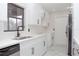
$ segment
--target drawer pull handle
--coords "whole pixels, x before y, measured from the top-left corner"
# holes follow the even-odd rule
[[[34,48],[32,48],[32,55],[34,55]]]
[[[44,42],[44,47],[45,45],[45,40]]]

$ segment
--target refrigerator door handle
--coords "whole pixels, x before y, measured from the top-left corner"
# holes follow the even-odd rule
[[[68,24],[66,27],[66,33],[65,31],[66,34],[67,39],[68,37]]]

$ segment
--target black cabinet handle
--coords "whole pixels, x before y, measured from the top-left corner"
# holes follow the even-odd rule
[[[74,54],[74,49],[76,48],[73,48],[73,56]]]
[[[32,55],[34,55],[34,48],[32,48]]]
[[[43,42],[44,44],[44,48],[45,46],[45,41]]]

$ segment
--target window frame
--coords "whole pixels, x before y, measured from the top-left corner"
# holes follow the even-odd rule
[[[7,16],[8,14],[7,19],[7,30],[4,30],[5,32],[10,31],[17,31],[17,27],[16,30],[10,30],[9,26],[10,28],[9,23],[10,25],[9,21],[10,19],[8,18],[12,17],[10,18],[15,18],[16,20],[16,28],[18,24],[17,23],[17,19],[23,20],[22,21],[22,30],[18,30],[20,31],[24,31],[24,8],[21,7],[13,3],[8,3],[7,6],[8,6],[7,9]],[[22,18],[14,17],[9,16],[9,4],[10,4],[16,7],[17,8],[23,9],[22,10]],[[16,14],[17,16],[17,13]]]

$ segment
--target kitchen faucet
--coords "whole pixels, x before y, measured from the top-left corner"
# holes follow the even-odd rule
[[[17,29],[17,36],[15,37],[20,37],[19,28],[20,27],[22,26],[18,26]]]

